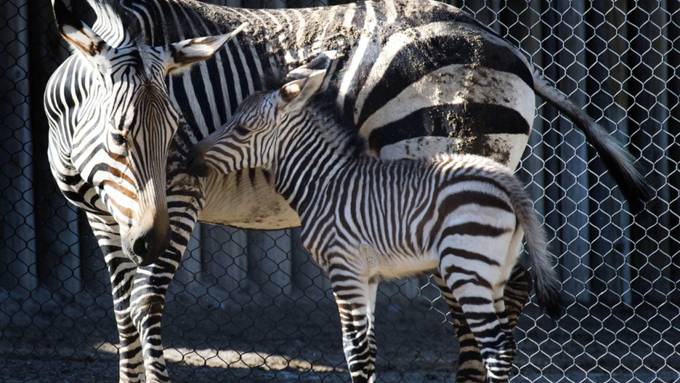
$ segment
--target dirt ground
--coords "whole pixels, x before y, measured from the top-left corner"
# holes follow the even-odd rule
[[[164,330],[165,353],[174,382],[344,382],[348,380],[341,344],[337,312],[331,302],[314,306],[308,305],[261,308],[251,307],[238,312],[174,305],[166,311]],[[112,319],[98,313],[90,312],[76,324],[64,314],[44,320],[39,313],[31,319],[37,325],[30,329],[23,327],[6,327],[0,337],[0,382],[114,382],[117,378],[117,365],[115,324]],[[457,348],[451,327],[443,322],[442,314],[424,305],[388,303],[378,308],[377,336],[380,349],[378,366],[381,382],[407,382],[412,381],[441,382],[450,381],[454,370]]]
[[[337,312],[330,301],[314,304],[245,307],[241,310],[217,309],[201,305],[171,304],[166,311],[164,326],[164,343],[170,372],[174,382],[206,383],[223,382],[349,382],[342,352]],[[535,305],[528,306],[516,332],[519,344],[514,382],[603,382],[680,383],[680,350],[677,345],[680,334],[680,321],[676,305],[657,306],[650,312],[573,305],[557,323],[541,315]],[[102,308],[62,306],[58,308],[42,305],[40,311],[22,319],[31,320],[31,327],[11,325],[19,316],[0,326],[0,383],[72,382],[117,382],[117,365],[115,324],[107,309]],[[455,338],[439,307],[422,301],[408,302],[384,299],[378,306],[376,327],[379,347],[378,376],[380,382],[452,382],[457,354]]]

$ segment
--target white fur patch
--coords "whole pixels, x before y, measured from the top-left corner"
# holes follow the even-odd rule
[[[434,106],[453,105],[461,105],[467,103],[477,103],[499,105],[515,110],[523,117],[530,127],[533,123],[535,112],[535,98],[533,90],[516,75],[484,68],[471,68],[465,65],[453,64],[439,69],[428,74],[418,81],[411,84],[398,95],[370,116],[360,127],[360,136],[369,137],[372,131],[392,122],[400,120],[421,109]]]

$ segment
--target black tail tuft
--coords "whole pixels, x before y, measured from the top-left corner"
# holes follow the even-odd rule
[[[537,289],[537,300],[539,305],[544,308],[544,309],[549,316],[554,319],[557,319],[562,316],[563,312],[563,308],[560,291],[558,286],[552,285],[548,285],[550,286],[545,286],[541,289]]]
[[[630,156],[623,147],[586,113],[572,102],[563,94],[548,83],[538,71],[534,70],[534,88],[537,93],[549,101],[558,109],[570,117],[578,128],[585,134],[587,142],[593,146],[616,181],[625,197],[629,202],[633,211],[638,211],[644,206],[644,202],[650,199],[654,194],[644,177],[634,165]]]
[[[588,141],[596,150],[615,180],[624,196],[629,203],[632,211],[637,212],[641,211],[645,206],[645,202],[653,198],[655,194],[653,190],[638,170],[633,168],[634,171],[629,171],[621,166],[621,157],[627,158],[629,155],[625,152],[616,153],[609,150],[603,142],[590,136],[588,130],[583,129]],[[620,150],[625,151],[622,147]]]

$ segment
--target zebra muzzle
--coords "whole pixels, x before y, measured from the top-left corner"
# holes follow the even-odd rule
[[[124,246],[128,255],[138,266],[147,266],[155,262],[163,253],[168,247],[170,235],[169,227],[167,218],[153,220],[153,225],[147,228],[132,230],[128,235]]]

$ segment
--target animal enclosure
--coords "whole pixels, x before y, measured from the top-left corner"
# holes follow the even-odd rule
[[[546,225],[551,249],[559,259],[565,314],[557,323],[544,316],[534,302],[527,306],[515,334],[519,345],[513,382],[674,382],[680,380],[680,239],[680,108],[680,46],[680,2],[667,1],[529,2],[452,1],[520,47],[545,75],[629,149],[656,195],[637,216],[631,212],[597,156],[571,122],[538,99],[538,117],[518,175],[525,182]],[[47,79],[68,53],[55,31],[49,1],[7,0],[0,7],[0,221],[0,377],[9,382],[77,381],[115,381],[117,377],[117,338],[107,269],[83,214],[66,202],[52,180],[46,155],[47,127],[41,99]],[[340,337],[339,322],[327,279],[297,244],[297,230],[257,232],[203,225],[196,229],[183,263],[170,288],[164,321],[164,347],[174,381],[212,382],[217,381],[269,382],[348,381]],[[426,277],[381,285],[377,306],[378,380],[384,382],[451,381],[456,359],[455,338],[437,288]],[[240,6],[317,6],[324,1],[242,1],[212,2]],[[75,11],[88,13],[85,1],[71,1]]]

